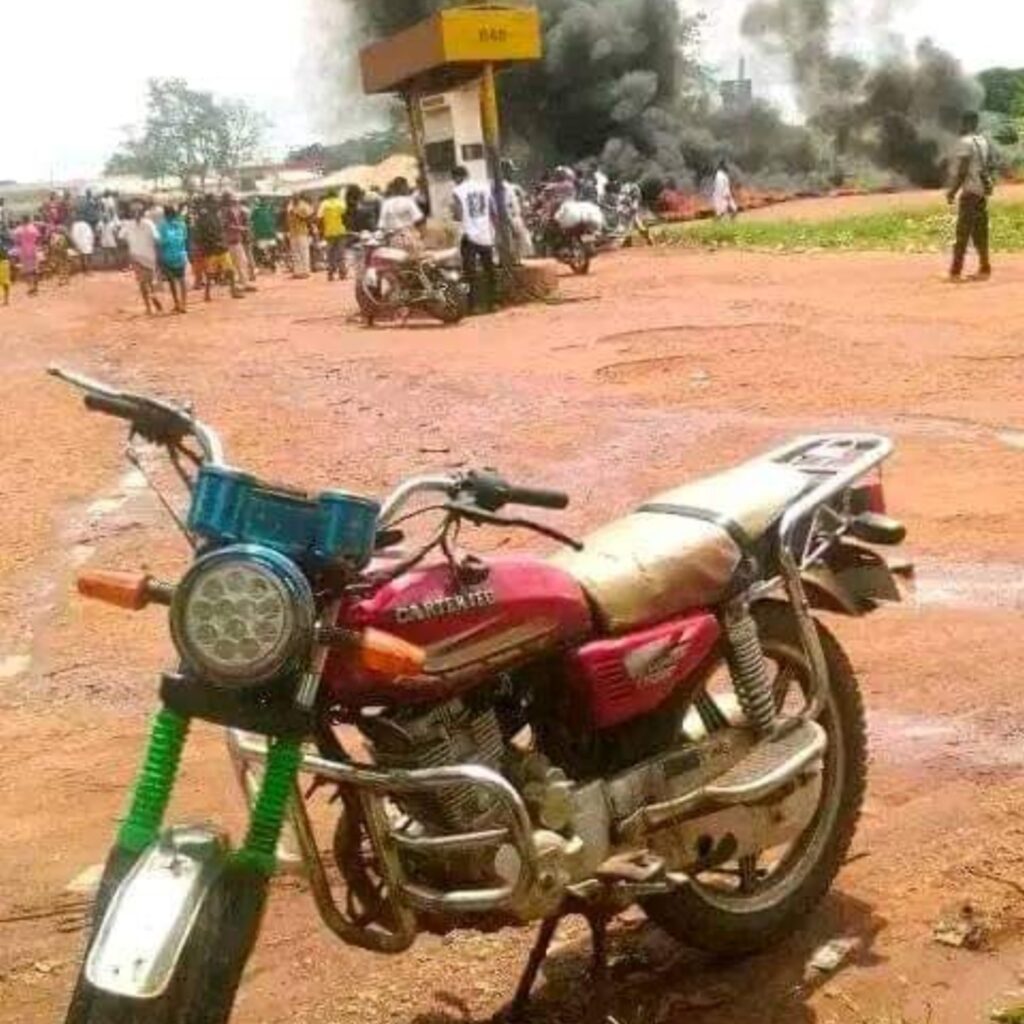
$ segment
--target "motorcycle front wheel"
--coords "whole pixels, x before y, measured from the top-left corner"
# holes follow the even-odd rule
[[[366,274],[362,274],[357,277],[355,285],[356,300],[361,314],[368,325],[373,326],[377,320],[387,320],[395,315],[401,293],[401,283],[393,272],[385,270],[383,271],[374,271],[376,278],[373,284],[368,283]]]
[[[804,833],[768,864],[763,861],[769,851],[693,876],[689,885],[670,895],[648,898],[642,905],[649,918],[673,937],[686,944],[719,955],[745,955],[767,949],[796,930],[828,892],[847,855],[859,819],[866,786],[867,744],[863,703],[852,665],[835,638],[819,623],[818,628],[827,661],[828,685],[824,712],[818,720],[829,737],[824,761],[821,797],[814,818]],[[786,713],[799,711],[809,690],[809,667],[801,645],[793,612],[789,606],[768,601],[753,610],[769,667],[774,666],[774,687],[777,706]]]
[[[85,976],[84,959],[64,1024],[228,1024],[245,966],[253,949],[267,898],[268,878],[252,871],[228,868],[204,900],[167,990],[156,999],[133,999],[97,990]],[[115,851],[108,863],[96,902],[95,925],[101,920],[104,909],[132,864]]]

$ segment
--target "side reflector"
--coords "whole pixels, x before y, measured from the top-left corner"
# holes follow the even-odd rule
[[[113,571],[98,570],[79,574],[77,578],[77,589],[82,596],[129,610],[138,611],[144,609],[149,603],[150,598],[149,589],[150,578],[145,574]]]
[[[355,653],[356,660],[365,670],[394,678],[418,676],[423,670],[427,659],[426,651],[399,638],[375,629],[367,629],[362,635],[360,643]]]

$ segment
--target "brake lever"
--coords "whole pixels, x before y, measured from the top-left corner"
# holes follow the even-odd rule
[[[571,548],[576,551],[584,551],[584,546],[582,542],[544,524],[525,519],[505,517],[479,508],[478,506],[453,502],[445,504],[444,508],[453,515],[461,516],[477,525],[489,525],[530,530]]]

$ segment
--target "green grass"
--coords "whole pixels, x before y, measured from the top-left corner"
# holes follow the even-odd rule
[[[921,209],[885,212],[824,221],[795,221],[781,219],[777,221],[746,220],[741,216],[736,222],[706,222],[665,226],[657,230],[656,237],[661,244],[692,249],[741,249],[783,252],[823,250],[842,251],[934,252],[949,248],[953,239],[953,214],[947,207],[938,205]],[[1024,252],[1024,204],[997,205],[992,210],[992,246],[997,252]],[[782,207],[778,215],[786,216]]]

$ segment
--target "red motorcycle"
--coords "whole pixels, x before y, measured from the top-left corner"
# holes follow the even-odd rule
[[[882,436],[841,434],[802,438],[740,467],[662,494],[580,542],[512,508],[564,509],[569,499],[558,491],[516,486],[491,471],[420,477],[404,483],[381,504],[337,490],[313,495],[272,485],[226,465],[218,436],[184,408],[57,370],[56,375],[84,390],[87,408],[127,420],[133,435],[166,448],[192,491],[184,528],[196,557],[176,584],[130,574],[91,572],[78,579],[81,592],[127,608],[167,605],[179,665],[160,680],[161,709],[100,888],[95,927],[68,1015],[69,1022],[226,1022],[256,937],[271,874],[292,865],[304,870],[323,922],[344,942],[383,954],[401,954],[423,933],[543,924],[511,1009],[522,1010],[558,922],[566,913],[584,914],[593,927],[598,968],[608,919],[635,903],[679,941],[730,955],[768,948],[796,929],[828,890],[849,849],[864,795],[866,763],[864,709],[850,662],[811,608],[861,616],[900,596],[893,573],[876,549],[901,543],[904,527],[885,515],[880,468],[893,446]],[[248,830],[237,848],[214,826],[163,823],[191,720],[222,724],[251,810]],[[458,546],[465,525],[532,531],[563,546],[556,557],[481,559]],[[307,806],[319,797],[336,809],[331,843],[317,836]],[[419,519],[433,521],[427,539],[409,547],[403,531]]]
[[[457,324],[469,313],[469,289],[463,279],[461,256],[458,248],[413,253],[402,247],[387,244],[383,234],[366,232],[353,247],[356,255],[355,296],[362,317],[370,327],[381,321],[407,318],[420,312],[445,324]]]

